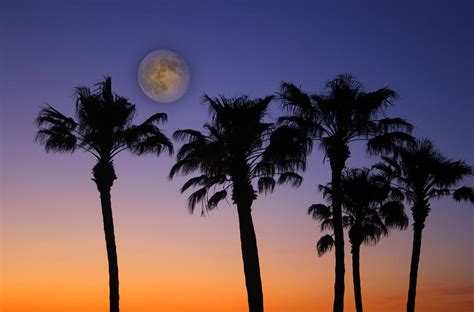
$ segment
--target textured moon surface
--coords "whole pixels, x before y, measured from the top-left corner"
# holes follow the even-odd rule
[[[139,69],[138,78],[140,86],[144,93],[153,100],[160,102],[172,102],[177,100],[183,96],[187,90],[189,85],[190,77],[189,69],[184,59],[174,52],[167,50],[156,50],[145,57],[141,63]]]

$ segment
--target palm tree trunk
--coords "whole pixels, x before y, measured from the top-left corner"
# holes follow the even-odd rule
[[[113,219],[111,206],[110,189],[103,189],[100,193],[104,229],[107,253],[108,260],[109,276],[109,292],[110,308],[110,312],[119,312],[119,288],[118,269],[118,265],[116,247],[115,240]]]
[[[360,271],[360,245],[358,244],[353,244],[352,247],[352,263],[353,277],[354,293],[356,309],[357,312],[361,312],[363,311],[362,300],[361,290]]]
[[[334,299],[333,312],[343,312],[344,306],[344,293],[345,289],[344,280],[345,271],[344,260],[344,239],[342,219],[341,200],[342,200],[341,181],[344,164],[336,161],[331,160],[332,176],[332,201],[334,225],[335,251],[335,274]]]
[[[424,227],[423,223],[420,224],[415,222],[414,227],[414,232],[412,252],[411,261],[409,281],[409,285],[407,305],[407,312],[414,312],[415,308],[415,303],[417,280],[417,276],[421,249],[422,231]]]
[[[261,279],[257,244],[255,232],[251,214],[251,200],[249,204],[241,204],[237,203],[239,222],[242,257],[244,268],[245,279],[248,297],[249,312],[264,312],[263,301],[263,295]]]

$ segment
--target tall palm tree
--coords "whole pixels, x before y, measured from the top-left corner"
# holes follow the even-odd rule
[[[456,201],[466,200],[474,203],[474,191],[472,187],[463,187],[456,189],[452,189],[465,177],[473,175],[473,168],[464,162],[451,159],[446,157],[439,152],[428,139],[419,140],[413,145],[398,149],[393,157],[383,157],[384,162],[374,166],[393,180],[395,185],[404,192],[406,199],[411,206],[413,221],[413,243],[411,260],[407,306],[407,312],[413,312],[415,308],[415,303],[418,269],[421,250],[422,231],[430,211],[430,200],[452,195]]]
[[[289,133],[283,129],[275,130],[274,124],[263,121],[273,97],[266,97],[262,99],[250,99],[245,96],[234,98],[212,98],[205,95],[204,100],[209,106],[212,122],[204,124],[205,132],[189,129],[179,130],[174,133],[174,138],[185,142],[177,152],[177,161],[170,171],[170,179],[178,173],[189,174],[197,171],[199,175],[188,180],[181,188],[181,193],[192,187],[199,187],[188,197],[188,207],[192,213],[197,205],[201,204],[201,215],[213,209],[230,194],[233,202],[237,207],[238,214],[242,255],[249,308],[250,312],[262,312],[264,308],[257,243],[251,212],[253,202],[257,197],[257,192],[264,193],[273,191],[276,184],[288,183],[295,187],[300,185],[302,178],[293,171],[304,167],[304,160],[300,161],[287,154],[278,165],[268,158],[277,159],[276,155],[287,152],[283,145],[292,143],[284,136]],[[257,190],[252,184],[256,180]],[[274,180],[275,174],[279,175],[278,179]]]
[[[45,147],[46,151],[63,152],[73,152],[77,149],[81,149],[93,155],[97,162],[92,170],[93,181],[95,182],[100,195],[107,253],[109,273],[110,312],[119,312],[119,285],[117,256],[111,202],[110,191],[116,176],[113,164],[114,157],[124,150],[128,150],[137,155],[152,153],[158,155],[166,149],[171,155],[173,149],[172,144],[157,126],[158,123],[167,121],[167,115],[163,113],[154,114],[141,124],[137,125],[132,124],[136,109],[126,98],[112,93],[111,77],[105,77],[104,81],[98,84],[98,88],[95,92],[86,87],[76,87],[76,111],[77,121],[64,115],[50,105],[41,109],[36,121],[38,127],[37,140]]]
[[[329,159],[332,175],[331,183],[333,192],[332,201],[334,220],[335,272],[334,301],[333,312],[343,312],[344,284],[344,247],[343,226],[341,206],[342,197],[341,184],[342,172],[350,155],[349,143],[356,141],[367,141],[367,148],[370,153],[376,153],[393,149],[397,145],[411,140],[410,134],[412,127],[408,122],[400,118],[390,118],[384,117],[385,108],[391,104],[396,97],[396,92],[389,88],[383,88],[370,92],[365,92],[361,84],[349,75],[340,75],[326,84],[326,94],[308,94],[291,83],[282,83],[280,96],[283,102],[283,106],[290,115],[281,117],[279,122],[297,130],[307,138],[307,152],[311,151],[312,143],[317,141]]]
[[[390,228],[405,229],[409,223],[404,211],[403,196],[398,189],[391,187],[390,182],[382,176],[371,173],[368,169],[351,169],[344,172],[341,182],[342,193],[343,225],[348,229],[352,255],[352,261],[354,292],[356,311],[363,312],[360,276],[360,245],[365,244],[376,244],[382,236],[388,236]],[[308,209],[308,213],[316,220],[321,221],[321,230],[334,230],[332,208],[323,204],[314,204]],[[317,243],[318,256],[322,256],[334,246],[333,232],[321,237]],[[331,184],[319,187],[325,199],[331,199],[332,195]]]

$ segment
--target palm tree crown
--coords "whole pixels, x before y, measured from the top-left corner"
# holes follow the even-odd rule
[[[98,164],[93,170],[101,170],[101,164],[112,163],[114,157],[122,151],[129,150],[135,154],[153,153],[159,155],[164,149],[171,154],[173,150],[172,142],[160,131],[156,124],[167,121],[167,114],[159,113],[153,115],[142,123],[138,125],[131,124],[136,112],[135,105],[131,104],[128,99],[112,93],[111,77],[106,77],[104,81],[99,84],[97,92],[92,92],[90,88],[84,87],[76,87],[76,111],[77,121],[64,115],[49,105],[41,110],[36,122],[39,128],[36,139],[45,146],[46,151],[65,152],[73,152],[79,148],[91,154],[98,160]]]
[[[388,235],[390,228],[406,229],[408,223],[408,219],[404,212],[403,200],[403,196],[397,188],[391,187],[389,181],[382,176],[372,173],[367,169],[352,169],[344,171],[342,182],[343,198],[342,202],[343,208],[343,226],[349,230],[349,236],[351,244],[376,244],[382,236]],[[308,212],[314,219],[321,222],[321,231],[333,230],[333,219],[331,206],[320,204],[314,204],[309,207]],[[318,255],[321,256],[334,246],[333,234],[328,234],[321,237],[317,244]],[[332,192],[330,183],[324,186],[320,185],[320,189],[323,193],[323,197],[330,200]]]
[[[373,167],[380,170],[389,178],[394,179],[394,183],[405,195],[406,199],[412,206],[413,217],[416,224],[423,224],[430,211],[430,200],[452,195],[455,200],[466,200],[474,203],[473,187],[464,186],[457,189],[452,189],[465,177],[473,175],[473,168],[463,161],[455,160],[446,157],[439,152],[430,141],[426,139],[417,140],[415,144],[407,147],[397,149],[396,153],[391,157],[382,157],[385,163],[380,163]]]
[[[388,150],[392,150],[400,143],[413,140],[408,133],[412,131],[412,125],[402,118],[396,118],[380,117],[385,113],[385,109],[397,98],[396,92],[389,88],[382,88],[372,92],[365,92],[361,84],[350,75],[340,75],[326,85],[328,92],[322,95],[318,94],[307,94],[291,83],[282,83],[280,95],[283,101],[283,106],[290,114],[279,119],[280,122],[302,130],[308,136],[319,142],[329,158],[333,158],[340,153],[339,157],[347,158],[351,155],[347,145],[351,142],[361,140],[368,140],[367,148],[369,152],[375,153]]]
[[[192,187],[200,187],[188,197],[189,210],[193,211],[197,203],[202,203],[203,213],[216,207],[220,201],[226,198],[229,188],[235,189],[235,184],[239,183],[239,189],[246,192],[245,196],[252,201],[257,197],[251,182],[256,178],[258,192],[272,192],[276,184],[289,183],[294,186],[299,186],[303,178],[293,171],[303,168],[305,164],[304,160],[288,157],[276,163],[277,154],[281,155],[285,152],[282,146],[289,138],[285,141],[282,137],[283,130],[277,132],[273,123],[262,122],[273,97],[252,100],[245,96],[229,99],[223,97],[217,98],[211,98],[206,95],[203,100],[209,104],[212,121],[204,125],[205,133],[190,129],[179,130],[174,133],[174,138],[186,142],[177,153],[177,161],[170,171],[170,179],[179,172],[186,174],[197,171],[202,174],[188,180],[181,189],[181,193]],[[279,178],[275,180],[274,175],[279,173]],[[236,197],[233,192],[232,198]]]

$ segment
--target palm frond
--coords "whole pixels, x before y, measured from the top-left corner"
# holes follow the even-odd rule
[[[276,183],[275,180],[271,177],[260,177],[257,182],[258,190],[261,193],[265,193],[265,194],[273,192]]]
[[[406,145],[413,144],[415,139],[411,135],[407,133],[398,131],[394,131],[376,136],[368,140],[366,148],[368,153],[374,155],[384,153],[388,153],[396,151],[401,147]]]
[[[400,131],[406,133],[411,133],[413,130],[413,125],[406,120],[401,118],[384,118],[380,120],[379,120],[377,124],[378,129],[377,130],[381,133],[385,133],[393,131]]]
[[[448,196],[452,193],[451,192],[449,189],[443,189],[431,188],[426,194],[428,198],[440,198]]]
[[[392,167],[384,163],[377,163],[372,166],[372,168],[377,170],[388,178],[393,178],[396,176]]]
[[[320,257],[333,248],[335,242],[334,241],[333,237],[330,235],[327,234],[323,236],[318,240],[316,247],[319,258]]]
[[[124,142],[131,152],[138,155],[147,154],[154,154],[158,156],[165,150],[166,150],[170,156],[173,152],[173,147],[172,143],[167,136],[163,134],[159,128],[152,124],[152,121],[147,121],[137,126],[131,126],[120,134],[123,136]]]
[[[195,209],[195,207],[200,201],[204,208],[205,202],[204,204],[204,199],[207,193],[208,189],[205,187],[203,187],[190,194],[188,198],[188,209],[189,209],[191,213],[193,213]]]
[[[203,157],[206,153],[209,145],[209,142],[203,139],[197,139],[195,140],[191,140],[181,146],[176,155],[176,157],[178,161],[183,160],[187,158]]]
[[[299,175],[299,174],[292,172],[283,172],[285,173],[281,173],[278,180],[278,184],[283,184],[287,183],[291,185],[293,187],[299,187],[301,184],[303,180],[302,176]]]
[[[329,218],[331,219],[328,219],[321,221],[320,226],[321,231],[334,230],[334,222],[333,218]]]
[[[323,204],[312,204],[308,209],[308,214],[312,216],[312,218],[319,221],[323,221],[331,218],[332,216],[332,212],[330,207]]]
[[[216,192],[211,196],[207,202],[207,209],[212,210],[217,207],[218,203],[226,198],[227,194],[227,192],[226,190],[222,190]]]
[[[261,175],[268,176],[273,176],[275,173],[275,167],[272,163],[268,162],[259,162],[254,166],[253,170],[253,174],[257,176]]]
[[[73,152],[78,145],[78,139],[74,132],[78,124],[71,118],[67,117],[49,105],[40,110],[38,117],[36,119],[36,123],[39,129],[34,139],[44,145],[47,152],[51,151],[62,152]]]
[[[173,137],[175,140],[179,140],[180,141],[185,140],[200,139],[200,140],[204,139],[204,135],[199,131],[191,129],[181,129],[183,130],[178,130],[174,132]]]
[[[363,234],[363,243],[367,245],[375,245],[380,240],[381,236],[389,235],[388,234],[388,230],[382,222],[379,223],[379,224],[373,222],[369,223],[363,224],[361,231]]]
[[[405,212],[403,203],[399,201],[389,201],[381,205],[379,210],[380,214],[383,219],[386,226],[390,228],[395,228],[401,230],[403,230],[407,228],[409,220]]]
[[[323,193],[323,198],[330,200],[332,200],[332,191],[331,184],[329,183],[326,185],[318,185],[318,191]]]
[[[289,111],[293,113],[298,113],[312,110],[312,106],[310,97],[304,92],[299,88],[293,84],[288,82],[284,82],[281,84],[279,96],[282,101],[283,99],[283,107]]]
[[[36,125],[40,127],[46,124],[49,125],[59,125],[71,130],[74,130],[78,124],[73,119],[64,115],[58,111],[54,107],[47,105],[41,109],[39,114],[35,121]]]
[[[176,174],[180,172],[186,175],[195,171],[199,169],[201,165],[201,160],[196,158],[185,158],[187,159],[180,160],[175,163],[172,167],[169,174],[169,178],[172,179]]]
[[[48,129],[44,128],[39,129],[37,133],[36,140],[37,141],[44,145],[47,152],[51,151],[62,152],[74,152],[77,146],[77,140],[76,136],[62,127],[53,126]]]
[[[457,189],[453,192],[453,198],[457,201],[467,201],[471,203],[474,203],[474,188],[465,186],[464,186]]]
[[[431,172],[434,180],[434,184],[439,187],[449,187],[456,184],[464,178],[473,175],[473,168],[463,161],[456,161],[444,157],[440,157],[439,161],[438,161],[432,165]]]
[[[262,155],[264,161],[273,163],[279,170],[286,171],[304,171],[306,167],[306,158],[309,152],[312,148],[312,140],[307,137],[304,132],[298,129],[287,126],[280,126],[273,131],[270,137],[270,141],[268,145],[265,149]]]
[[[155,113],[143,122],[143,124],[152,124],[166,122],[168,121],[168,118],[166,113]]]
[[[371,92],[360,92],[357,99],[358,105],[362,106],[369,114],[378,113],[383,113],[386,106],[392,104],[398,97],[397,93],[393,90],[387,87],[381,88]],[[354,90],[360,91],[362,90],[355,88],[351,88]]]
[[[183,185],[180,190],[181,193],[185,192],[188,189],[192,187],[198,186],[202,186],[206,184],[206,181],[210,178],[206,175],[202,175],[195,177],[191,178],[183,184]]]

